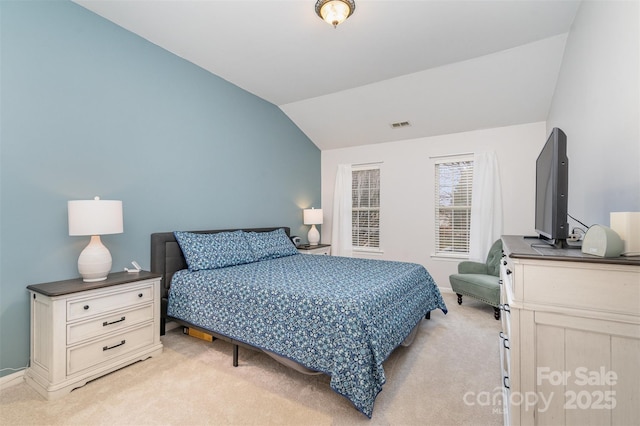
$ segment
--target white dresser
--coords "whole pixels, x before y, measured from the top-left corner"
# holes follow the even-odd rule
[[[520,425],[636,425],[640,417],[640,258],[605,259],[582,254],[580,250],[546,248],[540,240],[506,235],[503,239],[504,255],[501,265],[502,329],[500,336],[505,424]]]
[[[87,283],[77,279],[32,285],[27,287],[30,292],[31,314],[31,338],[30,365],[25,374],[26,382],[47,399],[56,399],[96,378],[135,362],[162,353],[160,338],[160,275],[142,271],[138,273],[111,273],[105,281]]]

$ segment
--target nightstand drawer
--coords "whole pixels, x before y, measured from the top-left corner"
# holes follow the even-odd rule
[[[71,321],[105,313],[135,305],[141,303],[153,301],[153,283],[145,286],[135,288],[109,294],[102,294],[91,297],[71,300],[67,302],[67,320]]]
[[[103,316],[83,322],[78,322],[67,325],[67,344],[71,345],[80,342],[85,339],[93,338],[151,320],[154,318],[153,304],[149,304],[131,309],[118,312]]]
[[[154,341],[154,335],[155,331],[154,323],[150,323],[143,326],[121,333],[110,336],[88,344],[74,347],[67,349],[67,375],[71,375],[115,358],[119,356],[143,347],[152,345]]]

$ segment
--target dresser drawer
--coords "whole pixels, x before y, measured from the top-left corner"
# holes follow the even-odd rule
[[[91,297],[69,300],[67,303],[67,320],[71,321],[111,312],[141,303],[149,302],[153,300],[153,283],[148,285],[117,291],[110,293],[105,293]]]
[[[76,322],[67,325],[67,344],[70,345],[78,343],[85,339],[99,337],[105,334],[117,331],[147,321],[153,320],[154,317],[153,304],[149,304],[121,311],[82,322]]]
[[[154,341],[154,334],[156,331],[153,322],[148,324],[113,335],[87,344],[74,347],[67,349],[67,375],[72,375],[127,353],[143,347],[152,345]]]

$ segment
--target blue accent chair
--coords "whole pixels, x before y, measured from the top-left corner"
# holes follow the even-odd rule
[[[450,275],[450,281],[453,291],[456,292],[458,299],[458,304],[461,305],[463,295],[471,297],[488,304],[494,307],[494,316],[496,320],[500,320],[500,304],[499,263],[502,256],[502,240],[497,240],[490,249],[485,263],[470,261],[463,261],[458,266],[458,274]]]

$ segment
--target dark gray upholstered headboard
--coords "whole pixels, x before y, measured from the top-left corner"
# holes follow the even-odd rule
[[[172,278],[175,272],[188,268],[182,252],[176,240],[173,232],[151,233],[151,272],[157,273],[162,275],[161,290],[162,305],[161,310],[161,317],[166,319],[168,292]],[[290,227],[271,227],[269,228],[248,228],[240,230],[251,232],[269,232],[281,228],[285,230],[287,236],[290,236]],[[236,231],[239,229],[227,229],[223,230],[189,231],[196,233],[216,233],[223,232]]]

